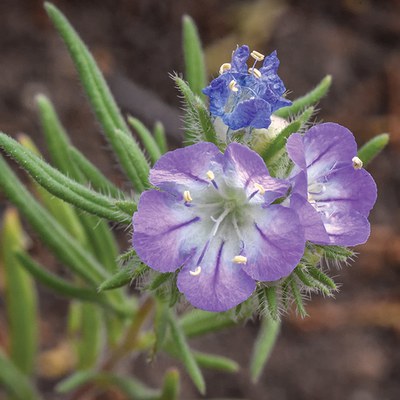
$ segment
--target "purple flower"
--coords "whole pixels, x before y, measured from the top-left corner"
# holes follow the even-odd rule
[[[170,272],[180,269],[177,281],[178,287],[193,306],[210,311],[224,311],[238,305],[249,297],[255,289],[256,281],[275,281],[291,273],[303,254],[305,242],[303,229],[295,211],[272,202],[288,193],[289,182],[270,177],[264,162],[258,154],[244,146],[236,143],[230,144],[223,155],[214,144],[203,142],[167,153],[156,164],[150,174],[150,182],[159,189],[145,191],[140,198],[138,210],[133,217],[133,246],[141,260],[157,271]]]
[[[292,180],[294,184],[290,202],[292,207],[296,209],[305,229],[306,239],[315,243],[350,246],[364,243],[369,238],[370,226],[367,218],[376,200],[377,192],[375,182],[368,172],[362,169],[362,162],[357,157],[357,147],[354,137],[350,131],[344,127],[333,123],[325,123],[313,127],[303,136],[296,134],[291,135],[287,142],[287,149],[289,156],[295,164],[291,174]]]
[[[267,128],[270,124],[270,117],[273,112],[282,107],[288,106],[292,103],[282,97],[286,89],[282,81],[277,74],[279,62],[275,51],[266,58],[254,50],[251,54],[248,46],[240,46],[233,53],[231,63],[226,63],[221,66],[220,76],[213,80],[203,91],[210,99],[210,113],[214,116],[222,118],[223,122],[233,130],[249,127],[258,128]],[[256,60],[252,68],[248,68],[247,61],[250,55]],[[264,60],[263,64],[260,69],[255,68],[256,62]]]

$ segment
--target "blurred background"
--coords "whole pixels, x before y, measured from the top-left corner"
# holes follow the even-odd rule
[[[187,12],[197,23],[203,42],[210,76],[216,75],[220,64],[229,60],[232,49],[238,44],[245,44],[265,54],[277,49],[281,64],[279,73],[288,88],[290,100],[302,95],[328,74],[333,75],[333,87],[321,104],[317,121],[335,121],[348,127],[355,135],[359,146],[378,133],[391,132],[391,144],[370,168],[379,188],[378,202],[371,215],[372,233],[368,243],[356,249],[360,254],[353,266],[330,271],[343,284],[335,300],[315,296],[308,306],[309,317],[301,321],[294,313],[285,319],[279,340],[258,385],[252,385],[246,367],[258,326],[256,321],[221,334],[194,341],[194,347],[206,351],[215,351],[237,360],[243,367],[237,377],[206,371],[209,398],[285,400],[396,400],[400,398],[400,116],[400,0],[236,0],[232,1],[214,0],[55,0],[88,45],[99,63],[121,108],[151,125],[157,120],[164,121],[172,147],[177,145],[181,136],[180,104],[169,73],[183,71],[181,40],[181,16]],[[47,18],[40,0],[0,0],[0,130],[13,136],[21,132],[29,134],[46,155],[34,101],[34,95],[41,91],[52,99],[74,143],[117,184],[125,186],[108,153],[78,81],[76,72],[64,46]],[[41,288],[41,346],[43,350],[59,349],[66,322],[64,315],[67,303]],[[134,360],[127,367],[150,384],[159,385],[164,368],[176,362],[161,356],[156,362],[144,369],[145,359]],[[41,378],[39,384],[47,399],[62,398],[49,394],[60,376],[46,368],[46,360],[38,365]],[[30,252],[57,270],[58,266],[33,234]],[[201,398],[183,374],[182,399]],[[0,346],[5,338],[2,332],[6,323],[3,311],[0,315]],[[129,246],[126,232],[119,232],[123,250]],[[2,212],[8,202],[0,192],[0,206]]]

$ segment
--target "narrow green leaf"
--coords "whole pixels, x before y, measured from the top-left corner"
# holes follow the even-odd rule
[[[329,277],[321,271],[321,270],[314,266],[309,266],[307,269],[308,272],[313,278],[332,290],[337,290],[337,287],[334,281]]]
[[[162,390],[160,397],[157,398],[157,400],[178,400],[179,396],[180,386],[179,377],[180,379],[179,370],[172,368],[165,373],[164,378]]]
[[[277,297],[276,288],[275,286],[271,286],[269,287],[265,287],[263,288],[263,292],[269,314],[273,320],[275,320],[279,319],[278,301]]]
[[[331,294],[331,289],[327,287],[326,286],[326,285],[315,279],[307,273],[307,269],[303,266],[300,265],[296,267],[295,272],[296,275],[303,284],[308,287],[311,288],[320,290],[324,295],[330,296]]]
[[[200,352],[194,352],[195,359],[200,367],[210,369],[222,371],[230,373],[234,373],[238,372],[240,368],[238,363],[226,357],[216,355],[212,354],[208,354]]]
[[[125,259],[121,258],[117,261],[125,263],[113,276],[102,282],[98,289],[99,292],[103,291],[112,290],[131,283],[142,275],[149,270],[149,267],[141,262],[134,252],[130,253],[129,251],[129,258]]]
[[[374,158],[380,154],[382,150],[386,147],[389,141],[389,134],[381,134],[376,136],[363,145],[358,152],[358,156],[362,161],[366,167]]]
[[[185,65],[185,75],[192,91],[201,98],[204,97],[202,90],[206,85],[206,77],[204,57],[201,43],[197,28],[192,18],[188,15],[184,15],[182,20],[183,24],[183,49]]]
[[[155,338],[154,345],[152,351],[155,355],[162,347],[167,335],[168,321],[168,305],[164,302],[157,299],[156,306],[156,311],[154,321],[154,328]]]
[[[184,333],[171,311],[172,310],[168,310],[168,317],[171,334],[173,340],[177,347],[182,361],[184,365],[187,372],[201,394],[205,394],[205,382],[203,376],[195,359],[186,340],[185,334]]]
[[[152,134],[141,121],[129,115],[128,120],[129,124],[133,127],[140,138],[143,145],[149,156],[153,165],[161,156],[161,152],[156,141],[155,140]]]
[[[57,384],[55,388],[56,392],[63,394],[67,393],[73,390],[86,383],[95,377],[97,373],[96,371],[78,371],[65,378]]]
[[[291,275],[288,279],[289,284],[291,292],[292,292],[294,303],[295,301],[297,311],[302,318],[303,318],[308,315],[304,307],[303,300],[300,290],[297,283],[294,278]]]
[[[82,83],[94,111],[103,128],[104,132],[112,147],[125,173],[133,183],[138,183],[137,175],[135,167],[132,163],[127,150],[117,137],[115,132],[118,129],[129,135],[129,130],[117,106],[101,73],[92,56],[74,29],[69,23],[62,13],[53,5],[49,3],[45,3],[45,7],[48,14],[53,23],[66,44],[77,69]],[[135,187],[139,192],[144,188]]]
[[[120,130],[116,130],[116,137],[122,144],[127,151],[130,162],[135,170],[135,172],[139,180],[139,181],[134,184],[138,191],[145,189],[149,186],[148,178],[150,167],[148,162],[144,154],[140,148],[138,144],[134,138],[125,134]]]
[[[5,193],[12,203],[14,203],[21,212],[40,236],[43,242],[49,246],[55,253],[61,262],[65,263],[74,272],[88,282],[95,286],[100,280],[105,280],[108,276],[92,255],[85,251],[79,243],[37,202],[21,183],[17,177],[8,166],[2,157],[0,157],[0,187]]]
[[[28,254],[21,252],[17,252],[16,256],[22,267],[28,271],[36,280],[56,293],[63,296],[73,299],[95,303],[100,305],[107,309],[110,309],[122,316],[126,316],[126,314],[120,307],[116,307],[114,304],[109,302],[106,297],[92,289],[80,287],[76,286],[57,276],[49,272],[42,266],[33,260]]]
[[[301,112],[306,108],[316,104],[320,101],[320,99],[326,95],[331,85],[332,81],[332,76],[328,75],[322,79],[320,83],[312,90],[304,96],[299,98],[294,101],[291,106],[285,107],[277,110],[274,114],[280,117],[285,118],[295,115]]]
[[[82,308],[79,334],[79,339],[74,341],[77,345],[78,361],[78,369],[85,370],[95,367],[96,363],[101,352],[102,342],[102,327],[101,310],[93,304],[85,303],[81,303]]]
[[[199,141],[205,141],[213,143],[217,145],[219,144],[214,126],[211,120],[209,111],[203,101],[193,93],[187,83],[182,79],[177,76],[172,76],[178,89],[183,95],[185,106],[187,107],[186,114],[185,142],[189,145]]]
[[[67,177],[49,165],[31,151],[25,148],[17,142],[5,134],[0,132],[0,146],[5,151],[29,173],[33,179],[51,193],[69,203],[90,213],[110,220],[127,224],[131,222],[131,216],[125,214],[120,210],[117,211],[112,199],[91,190]]]
[[[23,250],[26,243],[25,236],[16,208],[9,208],[4,212],[3,219],[3,226],[0,238],[0,250],[4,267],[5,289],[6,294],[5,299],[5,304],[9,329],[10,347],[10,357],[17,367],[26,375],[30,375],[34,370],[36,356],[38,344],[38,312],[36,288],[32,279],[21,267],[16,257],[14,251]]]
[[[167,141],[164,127],[162,123],[158,121],[157,121],[154,126],[154,139],[156,142],[158,146],[161,153],[162,154],[166,153],[168,150]]]
[[[14,400],[40,400],[41,398],[29,381],[25,375],[8,359],[0,348],[0,383],[3,388],[9,393],[10,397]]]
[[[280,329],[280,321],[266,318],[263,318],[261,324],[260,330],[254,345],[250,365],[250,371],[253,382],[257,382],[259,379],[272,351],[277,339]]]
[[[149,284],[147,287],[148,290],[152,290],[153,291],[157,289],[173,277],[174,273],[158,273]]]
[[[88,160],[79,150],[72,146],[70,146],[69,151],[72,161],[78,168],[84,176],[86,181],[91,183],[90,184],[93,188],[100,193],[108,195],[117,199],[123,199],[124,195],[122,191],[113,184],[101,173],[99,169]]]
[[[118,271],[118,272],[108,279],[101,284],[98,289],[99,292],[115,289],[116,289],[129,284],[132,280],[132,270],[129,268],[123,268]]]
[[[70,141],[60,121],[50,100],[45,95],[38,95],[36,99],[39,111],[39,114],[43,130],[51,159],[54,165],[63,173],[79,181],[80,171],[73,162],[68,150],[70,146]]]
[[[205,311],[198,310],[194,310],[189,312],[182,316],[180,320],[180,324],[186,336],[190,338],[206,334],[211,332],[215,332],[235,325],[234,321],[229,314],[219,313],[213,313]]]
[[[316,246],[317,249],[322,249],[323,253],[323,254],[327,259],[332,260],[336,260],[344,262],[349,259],[355,257],[355,253],[350,249],[345,247],[337,246]]]
[[[262,152],[261,156],[266,162],[268,167],[276,162],[276,159],[279,155],[280,151],[284,149],[288,137],[292,134],[299,131],[302,125],[301,120],[296,120],[292,122],[281,131],[266,149]]]

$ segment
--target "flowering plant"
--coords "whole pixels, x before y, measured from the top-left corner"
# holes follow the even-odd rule
[[[55,388],[61,392],[73,392],[73,398],[78,399],[110,386],[135,399],[177,399],[179,390],[179,375],[176,369],[167,370],[161,390],[149,388],[128,374],[121,376],[114,371],[126,354],[146,352],[152,360],[158,352],[163,351],[179,359],[201,393],[206,392],[201,367],[235,372],[239,365],[225,357],[195,352],[189,347],[188,338],[219,330],[257,315],[263,320],[250,364],[252,379],[259,378],[278,333],[281,316],[294,304],[300,316],[305,316],[304,295],[317,291],[331,297],[338,287],[326,273],[326,263],[345,263],[355,255],[349,247],[364,243],[369,237],[368,215],[376,200],[377,192],[374,180],[364,168],[387,144],[388,135],[377,136],[358,151],[353,134],[344,127],[334,123],[310,124],[317,103],[326,93],[332,80],[328,76],[310,93],[292,102],[284,98],[286,88],[277,73],[279,62],[276,51],[266,56],[243,45],[234,50],[231,62],[222,64],[219,76],[206,85],[202,52],[195,25],[189,17],[184,17],[185,78],[173,76],[185,105],[185,146],[168,152],[163,126],[159,122],[152,133],[136,118],[122,116],[94,59],[73,28],[56,7],[46,3],[46,10],[69,49],[90,102],[116,158],[134,190],[134,195],[126,193],[109,180],[70,142],[49,99],[42,95],[37,97],[40,118],[54,166],[44,161],[35,145],[24,135],[17,141],[0,133],[0,147],[30,174],[36,197],[30,194],[4,160],[0,157],[0,187],[62,264],[71,271],[69,280],[51,273],[27,253],[25,236],[14,208],[5,213],[1,242],[2,257],[8,284],[7,310],[10,321],[10,352],[0,352],[0,380],[15,399],[40,399],[30,379],[34,373],[37,327],[36,291],[32,278],[59,294],[74,300],[69,311],[74,333],[73,347],[78,357],[64,372],[72,372]],[[132,247],[121,254],[108,222],[128,226],[132,231]],[[140,293],[131,294],[126,288],[135,281]],[[106,345],[101,358],[102,330],[106,333]],[[128,123],[136,132],[141,144],[132,134]],[[254,59],[253,65],[246,65],[250,58]]]

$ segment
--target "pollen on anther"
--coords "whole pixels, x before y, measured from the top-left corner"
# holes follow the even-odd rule
[[[210,170],[206,172],[207,177],[211,180],[214,180],[215,178],[215,177],[214,173]]]
[[[247,262],[247,257],[239,255],[238,255],[236,256],[231,260],[235,263],[238,264],[246,264]]]
[[[184,197],[185,202],[191,202],[193,200],[189,191],[187,190],[185,190],[183,194],[183,199]]]
[[[261,185],[257,183],[254,183],[254,187],[258,190],[261,195],[264,195],[266,191],[264,187]]]
[[[361,169],[363,167],[363,163],[361,159],[357,157],[353,157],[352,160],[353,165],[354,169]]]
[[[235,80],[231,80],[229,84],[229,86],[230,90],[234,92],[238,92],[239,89],[238,88],[236,85],[236,81]]]
[[[255,76],[257,78],[261,78],[262,74],[261,73],[258,69],[254,68],[249,68],[248,70],[249,74],[251,74]]]
[[[231,64],[229,63],[223,63],[220,68],[219,70],[219,74],[221,75],[225,72],[231,69]]]
[[[198,276],[201,272],[202,269],[201,266],[198,266],[194,269],[196,270],[191,270],[189,271],[190,275],[194,276]]]
[[[261,61],[264,60],[265,56],[261,53],[255,50],[253,50],[250,54],[252,58],[253,58],[257,61]]]

